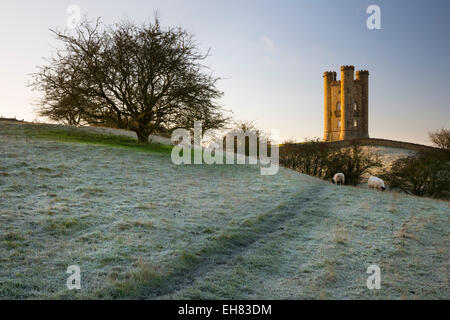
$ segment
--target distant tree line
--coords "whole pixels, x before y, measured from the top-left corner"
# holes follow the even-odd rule
[[[32,87],[44,94],[38,105],[39,114],[55,121],[73,125],[83,124],[98,125],[128,129],[136,132],[139,141],[146,142],[150,134],[167,134],[177,128],[192,128],[195,120],[203,121],[203,130],[222,128],[229,119],[224,108],[216,101],[224,94],[216,88],[218,79],[201,63],[209,55],[201,53],[192,35],[180,28],[162,28],[157,17],[152,23],[138,25],[126,20],[108,27],[103,25],[98,18],[94,23],[85,18],[73,32],[51,30],[61,45],[47,61],[33,76]]]
[[[290,141],[285,141],[280,151],[280,164],[287,167],[302,173],[318,177],[327,180],[331,180],[335,173],[342,172],[345,176],[345,184],[356,185],[360,183],[363,175],[371,169],[382,165],[378,155],[362,148],[359,144],[355,143],[350,148],[341,148],[322,142],[318,139],[310,139],[300,144]]]
[[[360,183],[364,174],[370,173],[371,169],[383,166],[377,153],[372,152],[355,143],[350,147],[341,148],[315,139],[310,139],[302,143],[291,141],[284,142],[280,151],[280,164],[302,173],[328,180],[332,178],[335,173],[342,172],[345,176],[345,184],[356,185]],[[389,188],[399,190],[413,195],[443,198],[450,198],[450,130],[442,129],[429,134],[430,140],[439,149],[432,151],[422,151],[406,157],[402,157],[393,162],[391,166],[383,171],[380,176],[387,184]]]

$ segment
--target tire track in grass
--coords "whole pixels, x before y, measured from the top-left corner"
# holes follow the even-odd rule
[[[298,194],[289,201],[269,211],[230,226],[220,234],[214,237],[199,249],[190,251],[182,250],[170,265],[172,270],[164,273],[159,272],[157,268],[150,266],[139,268],[129,278],[110,287],[102,289],[95,294],[100,297],[125,298],[142,298],[153,299],[174,293],[181,289],[194,283],[196,279],[200,278],[208,273],[249,249],[251,245],[277,232],[281,226],[286,225],[299,214],[310,206],[312,200],[317,201],[316,197],[321,195],[321,191],[326,187],[325,183],[319,183],[310,187],[303,193]]]
[[[278,224],[274,230],[241,249],[221,263],[203,272],[199,269],[199,274],[192,283],[171,294],[158,297],[164,299],[248,299],[302,299],[306,297],[312,298],[304,285],[296,288],[296,294],[287,296],[285,291],[267,287],[267,281],[288,281],[290,277],[298,280],[298,268],[318,259],[318,251],[323,244],[319,242],[306,240],[306,247],[296,245],[300,239],[314,239],[317,232],[317,226],[321,230],[326,227],[323,223],[334,214],[330,207],[329,195],[333,188],[320,188],[320,194],[298,207],[292,202],[292,207],[298,211],[283,223]],[[289,255],[294,245],[299,254],[296,258]],[[293,259],[297,259],[295,263],[298,267],[292,268]]]

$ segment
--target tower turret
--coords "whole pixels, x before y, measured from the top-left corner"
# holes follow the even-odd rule
[[[369,138],[368,129],[368,94],[369,82],[368,84],[369,72],[366,70],[360,70],[356,72],[356,80],[359,80],[361,87],[361,108],[362,124],[361,133],[360,133],[362,138]]]
[[[331,139],[330,135],[331,125],[331,111],[332,113],[331,104],[331,99],[332,101],[331,92],[331,82],[336,80],[336,74],[335,72],[327,71],[328,72],[324,72],[323,76],[324,80],[324,136],[323,140],[326,141],[330,141]]]
[[[340,98],[341,108],[341,126],[340,131],[339,140],[344,140],[353,138],[351,133],[349,129],[350,124],[347,123],[353,102],[353,95],[354,73],[354,66],[351,65],[341,66],[341,94]]]

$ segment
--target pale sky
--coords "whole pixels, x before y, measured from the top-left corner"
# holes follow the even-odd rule
[[[0,115],[33,121],[36,117],[32,103],[37,96],[27,85],[31,80],[30,74],[50,56],[53,47],[58,45],[50,33],[49,28],[63,29],[69,16],[66,9],[71,5],[76,5],[91,18],[100,16],[105,23],[114,23],[126,17],[138,23],[150,20],[157,9],[164,26],[180,26],[193,33],[204,50],[211,49],[212,56],[206,61],[217,76],[224,78],[218,85],[225,94],[221,102],[234,112],[234,117],[239,120],[251,120],[264,129],[280,129],[281,141],[292,136],[300,140],[306,137],[323,137],[323,71],[338,71],[341,65],[353,64],[356,69],[369,69],[369,133],[371,137],[408,141],[429,144],[427,132],[443,127],[450,129],[450,24],[450,1],[319,1],[274,1],[201,0],[127,1],[1,1],[0,5]],[[381,7],[381,30],[369,30],[366,25],[367,15],[366,10],[371,3]]]

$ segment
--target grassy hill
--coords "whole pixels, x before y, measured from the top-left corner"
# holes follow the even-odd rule
[[[170,147],[156,144],[143,146],[126,136],[106,135],[73,128],[0,122],[0,299],[53,298],[76,299],[81,298],[218,299],[384,299],[449,299],[449,233],[450,202],[353,187],[341,187],[282,168],[276,176],[261,176],[258,166],[242,165],[173,165],[170,159]],[[81,267],[81,291],[66,289],[67,267],[75,264]],[[372,263],[381,267],[381,290],[368,290],[366,269]]]

